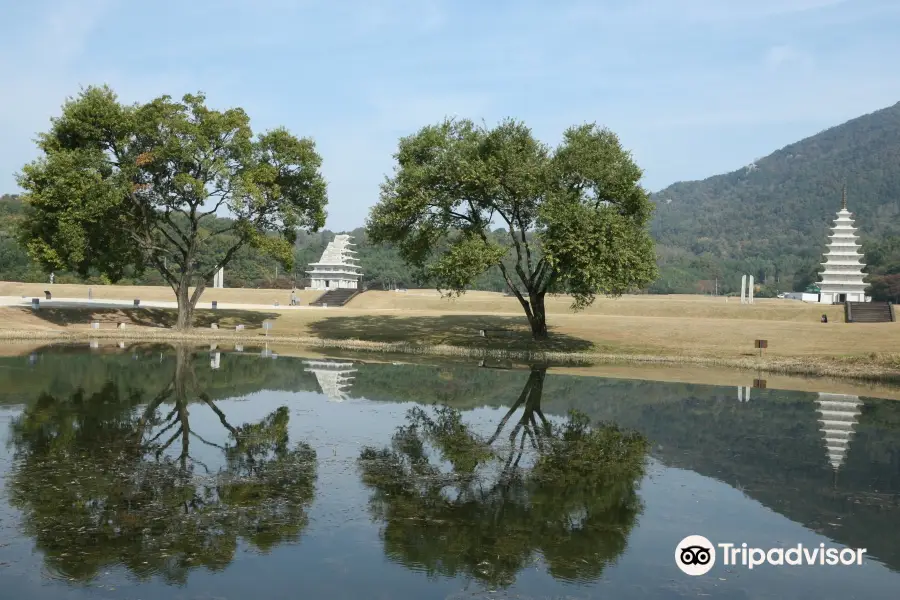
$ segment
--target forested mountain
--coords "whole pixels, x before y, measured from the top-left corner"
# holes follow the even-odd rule
[[[647,290],[652,293],[738,293],[741,274],[752,274],[760,286],[756,296],[771,296],[780,291],[800,291],[816,281],[827,234],[840,204],[842,184],[847,186],[848,205],[860,230],[873,296],[900,302],[900,103],[852,120],[781,149],[738,170],[699,181],[679,182],[653,194],[656,209],[651,230],[656,241],[660,276]],[[237,254],[227,270],[229,287],[288,287],[302,282],[307,263],[315,261],[336,232],[324,231],[314,234],[300,233],[295,250],[295,270],[285,274],[271,258],[261,257],[246,248]],[[428,286],[427,280],[405,265],[393,247],[370,244],[362,228],[352,230],[367,287]],[[15,238],[15,224],[24,209],[21,201],[12,195],[0,197],[0,280],[46,281],[47,274],[32,264]],[[504,291],[506,286],[498,270],[494,267],[478,280],[476,289]],[[150,271],[141,276],[128,277],[122,283],[162,284],[161,277]],[[75,275],[56,273],[58,282],[77,281]],[[507,241],[495,231],[501,244]]]
[[[691,282],[716,279],[725,279],[725,291],[734,289],[743,272],[783,290],[802,288],[813,280],[835,212],[840,208],[842,184],[847,184],[848,208],[854,214],[873,275],[883,274],[887,266],[870,261],[887,259],[883,251],[898,244],[886,242],[900,233],[900,103],[852,120],[781,149],[738,170],[699,181],[676,183],[652,195],[656,205],[652,231],[659,245],[661,276],[655,287],[680,291]]]

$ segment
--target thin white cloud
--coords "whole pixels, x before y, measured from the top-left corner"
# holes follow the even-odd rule
[[[567,12],[570,18],[580,20],[587,19],[614,22],[643,20],[657,22],[685,22],[700,23],[744,21],[796,14],[830,8],[846,3],[848,0],[632,0],[615,7],[603,3],[587,1],[577,4]]]
[[[800,66],[805,67],[811,67],[814,63],[814,58],[810,53],[805,52],[790,44],[780,44],[769,48],[765,55],[764,61],[767,67],[774,69],[794,67]]]

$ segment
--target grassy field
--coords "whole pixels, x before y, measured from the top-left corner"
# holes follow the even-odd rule
[[[611,299],[602,297],[579,315],[721,318],[810,322],[817,322],[824,312],[832,321],[843,320],[842,307],[813,305],[790,300],[758,299],[754,305],[742,305],[734,298],[686,295],[658,296],[637,295]],[[345,308],[363,311],[382,310],[522,316],[522,308],[515,298],[498,293],[473,291],[457,298],[444,298],[434,290],[413,290],[405,292],[369,291],[352,300]],[[87,298],[89,286],[94,300],[130,300],[137,298],[147,301],[175,301],[174,293],[167,287],[131,286],[102,286],[30,284],[14,282],[0,282],[0,296],[43,298],[43,290],[49,290],[58,298]],[[216,300],[223,303],[273,305],[276,301],[286,306],[291,290],[225,288],[205,290],[201,302]],[[545,301],[549,314],[570,314],[571,297],[550,297]],[[322,294],[318,291],[299,290],[297,294],[301,304],[308,304]]]
[[[806,372],[839,375],[841,370],[873,368],[900,373],[900,327],[897,323],[875,324],[845,324],[841,307],[825,307],[787,300],[761,299],[754,305],[701,296],[628,296],[616,299],[601,298],[588,310],[574,315],[568,308],[571,300],[563,297],[547,300],[551,340],[538,346],[531,341],[526,320],[516,300],[498,293],[474,292],[451,301],[430,290],[411,290],[406,293],[370,291],[359,296],[344,308],[289,310],[267,309],[256,311],[198,311],[196,325],[210,335],[210,323],[218,322],[221,333],[239,323],[246,325],[245,335],[261,335],[263,320],[272,321],[271,335],[278,339],[287,338],[453,347],[474,350],[515,350],[662,358],[673,361],[756,367],[787,362]],[[42,332],[90,333],[89,324],[94,318],[103,321],[102,329],[111,329],[117,321],[128,321],[132,336],[170,326],[174,321],[174,311],[159,309],[89,310],[31,309],[13,307],[0,309],[0,335],[11,338]],[[94,299],[172,299],[170,289],[97,286],[93,290]],[[215,297],[223,302],[268,304],[291,293],[287,290],[215,290]],[[48,286],[20,284],[0,284],[0,295],[32,296]],[[59,286],[53,288],[56,297],[87,297],[87,286]],[[478,329],[504,328],[516,332],[510,338],[481,338]],[[761,361],[753,345],[756,339],[768,339],[769,347]],[[830,323],[819,323],[821,313],[828,313]],[[302,292],[304,296],[314,299],[317,292]],[[210,289],[202,300],[213,299]]]

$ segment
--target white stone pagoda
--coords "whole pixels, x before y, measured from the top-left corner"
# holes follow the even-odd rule
[[[820,429],[824,435],[827,455],[832,468],[836,471],[842,466],[854,432],[854,428],[861,412],[862,402],[858,396],[854,396],[838,394],[819,393],[818,406]]]
[[[822,281],[818,285],[820,290],[819,303],[830,304],[849,302],[865,302],[871,300],[865,296],[866,283],[863,282],[865,275],[862,270],[865,266],[861,252],[851,214],[847,209],[846,187],[842,194],[842,206],[836,217],[823,262],[825,269],[821,274]]]
[[[336,235],[325,249],[318,263],[309,263],[310,270],[306,271],[311,281],[310,288],[315,290],[350,289],[357,289],[359,280],[362,275],[355,251],[350,247],[356,245],[350,242],[351,235]]]
[[[348,394],[354,378],[352,374],[356,372],[352,362],[340,362],[317,360],[307,360],[303,362],[307,367],[305,371],[315,374],[319,386],[323,394],[332,402],[342,402],[348,398]]]

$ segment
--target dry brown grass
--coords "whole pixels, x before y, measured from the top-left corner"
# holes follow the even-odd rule
[[[842,307],[807,304],[792,300],[758,299],[754,305],[741,305],[737,299],[694,295],[674,295],[670,296],[630,295],[615,299],[601,297],[579,315],[682,317],[818,322],[821,314],[826,313],[831,321],[843,320]],[[352,300],[346,308],[363,311],[426,311],[444,313],[483,314],[521,316],[523,311],[516,298],[493,292],[469,292],[458,298],[444,298],[434,290],[413,289],[406,292],[369,291]],[[0,296],[27,297],[43,297],[43,290],[49,290],[58,298],[87,298],[89,286],[95,300],[130,300],[137,298],[147,301],[175,301],[171,288],[154,286],[94,286],[59,284],[55,285],[12,282],[0,282]],[[225,303],[273,305],[276,301],[286,306],[290,294],[289,290],[226,288],[205,290],[202,302],[214,300]],[[564,296],[550,296],[546,301],[548,313],[555,315],[571,315],[571,298]],[[298,296],[302,304],[308,304],[322,294],[318,291],[298,290]]]
[[[618,298],[598,297],[594,303],[578,315],[684,317],[817,322],[823,313],[828,314],[829,320],[843,320],[843,312],[840,306],[820,306],[791,300],[769,299],[757,299],[753,305],[741,305],[739,299],[696,295],[631,295]],[[518,316],[522,314],[522,309],[516,298],[493,292],[469,292],[458,298],[443,298],[435,290],[410,290],[404,293],[395,292],[370,291],[353,299],[347,307],[360,310],[384,310],[457,312],[479,314],[507,314]],[[571,315],[571,298],[567,296],[551,296],[546,299],[547,313],[555,315]]]
[[[564,297],[548,300],[551,340],[538,345],[531,341],[527,323],[514,297],[477,291],[454,300],[442,299],[437,293],[412,289],[409,293],[368,292],[356,298],[345,308],[289,310],[198,311],[196,324],[204,329],[193,335],[210,336],[209,324],[216,321],[223,329],[245,324],[244,336],[259,340],[263,320],[271,320],[273,340],[359,350],[467,356],[495,355],[656,364],[674,363],[770,370],[774,372],[881,378],[900,376],[900,326],[896,323],[874,324],[844,324],[840,308],[804,304],[796,301],[762,300],[751,306],[702,296],[630,296],[617,299],[601,299],[584,313],[572,314]],[[172,340],[173,332],[159,329],[174,323],[173,311],[162,309],[121,310],[53,309],[47,307],[34,313],[28,308],[0,308],[0,334],[7,339],[38,334],[73,336],[93,335],[88,323],[96,318],[104,322],[103,330],[111,330],[115,321],[129,322],[128,336],[164,336]],[[233,300],[221,297],[222,302],[254,303],[254,297],[273,298],[283,290],[217,290],[234,294]],[[94,287],[94,298],[101,298],[98,289],[112,297],[133,298],[135,290],[152,289],[162,300],[163,288]],[[58,297],[86,297],[86,286],[53,286]],[[476,333],[481,328],[514,330],[512,338],[482,338]],[[768,339],[769,348],[761,359],[753,346],[756,339]],[[832,321],[823,325],[818,319],[825,311]],[[0,284],[0,296],[5,293],[5,284]],[[222,331],[214,335],[236,336]],[[114,330],[102,335],[119,335]]]

